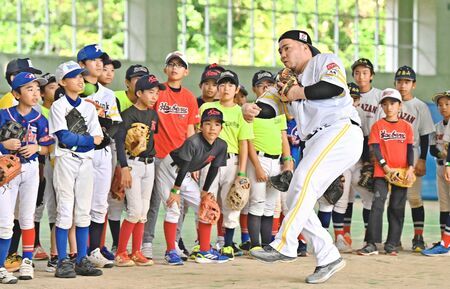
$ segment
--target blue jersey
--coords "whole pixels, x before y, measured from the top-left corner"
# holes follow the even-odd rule
[[[295,164],[295,168],[299,164],[301,152],[300,151],[300,140],[299,136],[297,132],[297,125],[295,119],[292,119],[287,121],[287,135],[291,151],[291,154],[294,159]]]
[[[17,106],[1,110],[0,111],[0,128],[9,121],[14,121],[20,124],[25,127],[26,131],[25,135],[21,141],[23,146],[30,144],[38,144],[42,146],[48,146],[53,144],[54,140],[49,134],[48,122],[46,118],[41,114],[35,110],[31,108],[31,112],[24,116],[21,115],[17,110]],[[34,160],[38,157],[38,153],[34,153],[30,158],[26,159],[20,155],[19,155],[22,163],[27,161]],[[11,152],[7,149],[0,143],[0,152],[3,154],[10,154]]]

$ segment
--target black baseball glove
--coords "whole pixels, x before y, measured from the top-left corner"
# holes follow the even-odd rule
[[[364,164],[360,171],[360,178],[358,182],[358,185],[367,189],[372,192],[374,188],[374,180],[373,176],[374,172],[374,167],[372,164],[368,163],[367,163],[365,164]]]
[[[22,141],[22,140],[26,133],[26,128],[24,127],[19,123],[11,120],[7,122],[0,128],[0,141],[4,141],[10,139],[18,139]]]
[[[343,175],[341,175],[331,183],[331,184],[327,189],[323,195],[326,200],[332,205],[336,204],[341,197],[342,197],[343,193],[345,179]]]
[[[288,189],[293,176],[293,175],[292,171],[285,171],[280,174],[275,176],[270,177],[270,182],[273,187],[278,190],[282,192],[286,192]]]
[[[75,108],[73,108],[65,117],[67,124],[68,130],[72,132],[78,134],[85,135],[87,134],[88,126],[87,128],[86,122],[84,118],[79,111]]]

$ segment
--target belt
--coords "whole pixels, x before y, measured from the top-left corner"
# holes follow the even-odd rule
[[[443,166],[444,164],[444,160],[437,160],[437,164],[440,166]]]
[[[233,156],[239,157],[238,156],[240,155],[233,153],[227,153],[227,159],[229,159]]]
[[[144,164],[149,164],[153,163],[154,159],[153,157],[139,157],[129,156],[129,159],[132,160],[136,160],[146,163]]]
[[[326,124],[314,130],[312,133],[308,134],[304,140],[305,141],[309,140],[310,139],[316,134],[320,131],[326,128],[332,126],[328,124]],[[351,124],[360,127],[360,125],[356,122],[350,119],[349,119]]]
[[[272,159],[279,159],[280,155],[273,155],[258,151],[255,152],[260,156],[262,156]]]

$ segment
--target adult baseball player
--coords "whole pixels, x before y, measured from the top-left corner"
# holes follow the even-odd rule
[[[340,175],[357,162],[362,151],[363,141],[363,134],[359,124],[360,120],[356,111],[352,104],[352,99],[349,94],[343,65],[336,55],[330,54],[320,54],[319,50],[311,45],[311,39],[307,32],[299,30],[290,30],[281,35],[279,39],[279,52],[284,66],[292,70],[298,77],[298,85],[293,85],[285,96],[290,102],[290,111],[297,121],[300,138],[305,140],[304,157],[295,172],[288,191],[289,212],[284,219],[280,230],[271,244],[260,250],[251,251],[251,255],[264,262],[272,263],[281,261],[286,262],[295,261],[297,254],[298,236],[301,232],[312,247],[318,263],[314,273],[306,278],[306,283],[321,283],[326,281],[335,273],[344,267],[345,263],[328,232],[323,228],[317,216],[314,212],[314,207],[317,201],[323,194],[328,186]],[[251,105],[244,107],[247,120],[259,113],[258,109]]]

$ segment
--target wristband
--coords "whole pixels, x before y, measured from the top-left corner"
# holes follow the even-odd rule
[[[283,157],[282,160],[283,162],[288,161],[292,161],[295,159],[291,156],[286,156],[288,157]]]
[[[246,173],[244,172],[239,172],[238,171],[237,176],[243,177],[246,177]]]
[[[180,190],[178,189],[173,188],[169,191],[173,194],[178,195],[180,194]]]
[[[382,168],[383,167],[388,164],[386,162],[384,159],[383,159],[382,158],[379,162]]]
[[[446,167],[450,167],[450,162],[446,162],[445,165]]]

